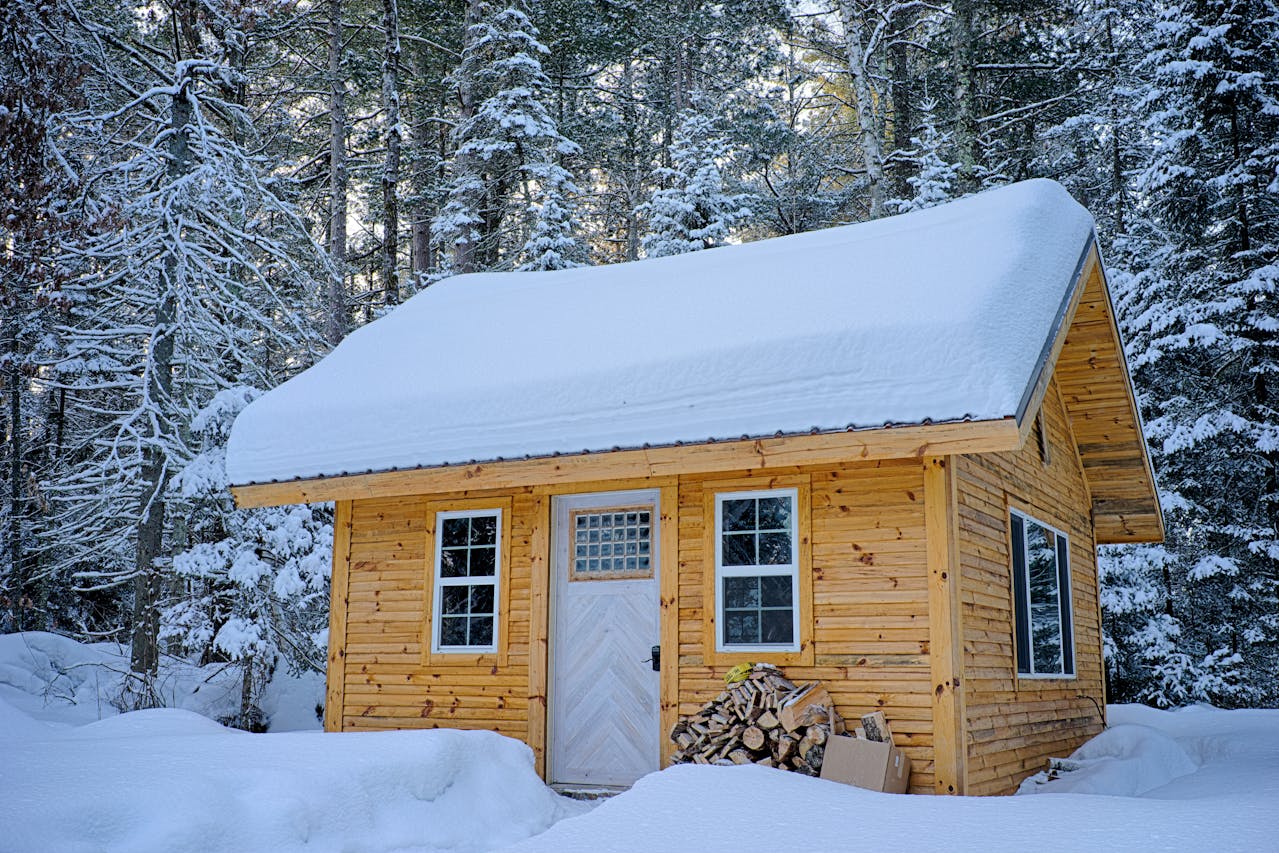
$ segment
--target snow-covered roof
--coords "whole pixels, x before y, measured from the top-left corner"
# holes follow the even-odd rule
[[[456,276],[431,287],[380,319],[352,333],[320,363],[249,404],[235,422],[226,457],[231,483],[242,484],[709,440],[1019,416],[1091,239],[1093,218],[1056,182],[1033,179],[929,209],[865,223],[639,262],[550,272],[488,273]]]

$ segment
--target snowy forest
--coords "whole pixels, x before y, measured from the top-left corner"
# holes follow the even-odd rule
[[[1111,700],[1170,706],[1198,700],[1229,707],[1279,704],[1279,220],[1279,3],[1268,0],[1062,2],[1058,0],[831,0],[516,0],[10,0],[0,5],[0,319],[5,440],[0,455],[0,631],[49,630],[85,640],[117,639],[133,650],[124,707],[161,704],[153,684],[162,655],[235,666],[243,680],[241,726],[252,727],[257,693],[278,668],[324,670],[332,518],[328,506],[236,510],[227,489],[223,450],[234,416],[256,396],[312,364],[346,335],[446,275],[485,270],[537,270],[623,262],[894,215],[1033,176],[1055,178],[1095,215],[1169,525],[1164,545],[1107,549],[1101,571]]]

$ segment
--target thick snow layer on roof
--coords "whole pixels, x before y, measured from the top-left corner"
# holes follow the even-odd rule
[[[228,446],[227,473],[238,484],[561,453],[897,424],[1013,416],[1030,382],[1091,234],[1093,219],[1057,183],[1035,179],[934,208],[866,223],[627,264],[559,271],[464,275],[437,284],[384,317],[354,332],[320,363],[255,401],[238,417]]]

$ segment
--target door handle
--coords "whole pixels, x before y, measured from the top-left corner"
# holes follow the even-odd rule
[[[653,671],[659,672],[661,667],[661,648],[659,644],[651,647],[650,651],[651,657],[641,662],[651,662]]]

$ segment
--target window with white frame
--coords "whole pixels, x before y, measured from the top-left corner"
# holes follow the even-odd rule
[[[1019,675],[1028,677],[1043,676],[1068,677],[1074,675],[1073,638],[1069,568],[1069,545],[1066,535],[1023,513],[1011,510],[1011,546],[1014,582],[1017,661]]]
[[[715,495],[715,554],[717,622],[718,626],[717,649],[731,651],[797,651],[799,647],[799,619],[798,596],[799,549],[796,525],[798,492],[794,489],[723,493]]]
[[[501,509],[476,511],[440,511],[436,518],[433,624],[433,650],[445,652],[491,652],[497,649],[496,625],[499,602],[498,580],[501,555]]]

